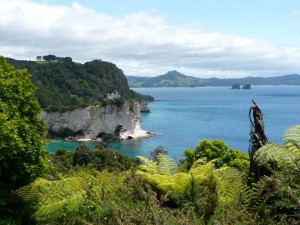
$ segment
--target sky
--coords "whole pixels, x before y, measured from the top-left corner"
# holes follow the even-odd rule
[[[290,74],[300,74],[300,0],[170,0],[41,0],[0,0],[0,55],[17,59],[35,60],[36,56],[52,54],[62,57],[70,56],[75,61],[83,63],[95,59],[112,62],[122,69],[126,75],[147,76],[155,76],[164,74],[171,70],[176,70],[186,75],[204,78],[212,77],[225,78],[230,78],[252,76],[276,76]]]

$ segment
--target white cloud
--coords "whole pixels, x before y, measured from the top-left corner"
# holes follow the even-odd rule
[[[268,76],[273,75],[280,75],[299,72],[300,47],[282,46],[265,41],[256,40],[213,32],[209,32],[197,26],[189,25],[180,27],[167,24],[163,17],[152,12],[143,12],[127,15],[121,18],[114,18],[74,3],[69,7],[37,3],[27,0],[0,0],[0,55],[21,59],[33,59],[38,55],[54,54],[60,56],[70,56],[75,60],[83,62],[95,59],[107,60],[117,64],[127,75],[159,75],[175,69],[185,74],[203,77],[235,77],[262,75]]]

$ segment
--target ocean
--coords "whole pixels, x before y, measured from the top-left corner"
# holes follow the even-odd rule
[[[193,149],[201,140],[206,139],[210,140],[217,139],[223,140],[229,146],[244,152],[248,152],[250,127],[249,118],[249,110],[252,105],[252,98],[262,110],[264,118],[266,135],[271,142],[283,144],[282,139],[283,132],[288,128],[294,125],[300,124],[300,86],[253,86],[251,90],[232,90],[228,87],[208,87],[186,88],[134,88],[133,90],[140,93],[154,96],[157,101],[149,104],[151,108],[151,113],[142,113],[142,129],[156,133],[155,137],[133,140],[126,140],[110,144],[109,147],[113,148],[131,157],[142,156],[149,156],[149,152],[158,146],[162,146],[174,160],[178,161],[183,155],[184,150],[189,148]],[[71,151],[77,147],[80,143],[57,141],[49,144],[45,147],[48,151],[53,152],[60,148],[65,148]],[[87,143],[91,147],[96,145],[93,143]]]

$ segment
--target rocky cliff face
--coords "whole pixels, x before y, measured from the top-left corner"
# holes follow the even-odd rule
[[[141,129],[140,103],[132,103],[126,102],[120,106],[110,105],[105,107],[97,106],[93,106],[82,108],[62,113],[56,112],[51,113],[43,112],[41,115],[50,130],[56,132],[66,129],[75,133],[81,133],[80,138],[85,139],[95,139],[103,134],[111,134],[118,135],[122,139],[135,138],[148,136],[147,132]]]

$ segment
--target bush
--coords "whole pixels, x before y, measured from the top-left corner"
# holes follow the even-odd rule
[[[66,149],[58,149],[55,153],[55,155],[59,156],[60,155],[64,155],[68,152],[67,151]]]
[[[185,158],[180,160],[180,164],[183,165],[185,164],[187,167],[187,169],[190,169],[195,161],[202,158],[206,158],[207,161],[214,161],[215,168],[220,168],[224,166],[230,166],[245,172],[249,170],[249,156],[246,154],[237,150],[228,147],[223,141],[219,140],[202,140],[195,148],[194,150],[188,149],[184,151]]]
[[[74,153],[73,158],[73,166],[79,165],[80,166],[84,166],[88,165],[88,164],[93,162],[93,152],[85,145],[79,145],[81,146],[77,147]]]
[[[92,162],[96,169],[101,170],[106,169],[110,170],[117,169],[122,171],[127,170],[128,170],[132,167],[135,167],[141,164],[139,159],[133,159],[121,153],[111,149],[100,147],[102,146],[97,146],[93,152],[93,160]]]

